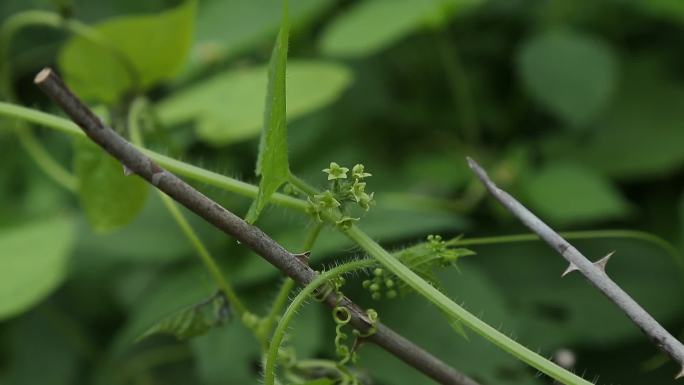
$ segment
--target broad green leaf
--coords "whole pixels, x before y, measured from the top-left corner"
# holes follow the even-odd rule
[[[563,224],[611,219],[624,216],[629,213],[630,207],[617,189],[604,177],[591,169],[572,164],[557,163],[548,165],[535,173],[527,180],[523,184],[524,193],[533,211],[553,222]]]
[[[281,20],[282,0],[233,0],[229,1],[219,0],[203,0],[198,5],[197,27],[194,43],[191,52],[191,65],[201,67],[226,58],[233,57],[264,43],[268,43],[278,32]],[[288,10],[291,28],[309,24],[323,12],[334,4],[334,0],[299,0],[292,2]]]
[[[607,105],[614,93],[616,86],[617,59],[609,46],[598,38],[574,32],[562,30],[553,30],[534,36],[523,45],[518,58],[518,71],[525,87],[534,100],[569,126],[583,126],[591,122]]]
[[[146,182],[134,175],[126,176],[120,163],[94,144],[85,140],[77,140],[75,144],[74,165],[75,173],[79,180],[78,196],[87,217],[94,230],[102,233],[111,231],[127,225],[136,217],[143,207],[146,200],[148,189]]]
[[[22,312],[33,306],[51,293],[63,280],[66,276],[68,258],[75,239],[73,224],[71,218],[47,218],[40,221],[0,231],[0,319],[7,318]]]
[[[288,0],[284,0],[282,24],[271,57],[268,73],[268,80],[264,113],[264,126],[260,139],[258,156],[256,164],[256,175],[261,176],[258,193],[246,216],[246,222],[251,223],[255,222],[273,193],[284,183],[288,180],[289,174],[288,148],[287,143],[286,92],[286,83],[289,31],[288,8]]]
[[[211,329],[222,324],[226,320],[230,313],[229,306],[225,297],[219,293],[206,300],[168,316],[146,330],[137,340],[140,340],[156,334],[169,334],[174,336],[180,340],[185,340],[206,334]]]
[[[681,125],[684,120],[684,93],[681,82],[661,64],[649,59],[640,59],[625,65],[619,96],[597,123],[589,136],[575,140],[560,137],[547,143],[545,150],[547,157],[566,159],[573,162],[579,162],[606,175],[617,178],[628,179],[668,175],[679,169],[684,163],[684,152],[681,147],[684,142],[684,130]]]
[[[247,69],[231,70],[213,77],[186,90],[178,92],[157,105],[156,110],[162,123],[166,125],[174,125],[189,121],[197,121],[197,133],[203,141],[216,145],[221,145],[256,137],[263,128],[267,81],[267,67],[260,67]],[[293,119],[325,106],[335,100],[348,85],[353,77],[347,68],[339,64],[320,61],[293,61],[288,63],[287,83],[287,117]]]
[[[202,384],[211,385],[240,384],[249,384],[254,383],[259,374],[253,363],[262,359],[258,343],[247,328],[241,322],[234,322],[226,327],[212,329],[207,335],[201,336],[190,341],[190,347],[193,353],[197,375]],[[230,357],[230,364],[226,364],[226,357]]]
[[[188,0],[177,7],[158,14],[128,16],[109,20],[94,26],[98,36],[95,40],[77,36],[69,40],[60,52],[58,61],[66,81],[80,97],[108,103],[114,103],[127,92],[145,90],[164,80],[172,78],[181,70],[191,44],[197,0]]]
[[[321,50],[327,55],[345,57],[359,57],[373,54],[393,44],[422,27],[442,22],[450,16],[454,10],[481,2],[482,0],[370,0],[357,3],[332,22],[324,32],[320,45]]]

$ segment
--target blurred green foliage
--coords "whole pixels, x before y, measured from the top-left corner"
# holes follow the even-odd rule
[[[359,225],[373,237],[394,250],[413,244],[431,233],[472,237],[523,232],[513,218],[486,196],[465,166],[464,156],[472,155],[488,166],[496,180],[560,230],[627,228],[651,232],[684,249],[684,80],[680,70],[684,58],[677,48],[684,37],[684,4],[678,0],[639,1],[419,0],[290,0],[290,37],[287,85],[289,161],[291,171],[318,186],[325,184],[320,170],[333,161],[350,166],[362,161],[371,172],[377,205]],[[46,175],[14,131],[29,128],[0,116],[0,319],[0,384],[248,384],[259,380],[260,345],[236,319],[186,342],[158,337],[133,342],[155,323],[211,297],[217,288],[157,196],[136,179],[125,178],[120,165],[93,147],[49,130],[34,128],[35,135],[54,158],[78,178],[78,194],[65,190]],[[9,37],[0,33],[0,66],[2,99],[57,112],[30,82],[34,73],[45,65],[55,65],[75,91],[106,114],[116,129],[128,136],[126,118],[132,97],[146,95],[152,104],[143,134],[150,148],[204,167],[252,182],[266,94],[267,65],[282,16],[280,0],[147,0],[103,1],[69,0],[5,0],[0,3],[0,19],[5,22],[30,9],[57,12],[85,23],[61,29],[33,23]],[[578,358],[573,369],[602,384],[671,384],[674,365],[663,360],[640,332],[604,298],[577,276],[560,279],[564,261],[538,242],[468,246],[478,253],[439,273],[444,291],[487,321],[548,356],[567,348]],[[470,332],[466,340],[453,333],[441,314],[413,295],[374,303],[358,278],[344,286],[352,298],[377,309],[382,320],[484,384],[541,384],[550,382]],[[672,332],[681,336],[684,325],[683,257],[639,239],[612,238],[576,241],[581,250],[595,257],[617,250],[607,272]],[[275,269],[190,214],[191,223],[251,308],[265,312],[281,281]],[[296,320],[290,342],[300,358],[334,357],[334,325],[326,309],[310,304]],[[430,384],[421,374],[373,346],[362,346],[358,369],[377,384]],[[300,250],[309,220],[301,215],[267,205],[257,224],[291,250]],[[326,228],[311,251],[316,268],[359,252],[342,236]],[[243,216],[251,201],[198,184],[199,189]]]

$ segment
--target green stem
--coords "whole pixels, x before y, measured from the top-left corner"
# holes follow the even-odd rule
[[[26,127],[26,129],[19,128],[15,130],[18,139],[23,148],[44,173],[57,183],[66,189],[72,192],[77,192],[79,183],[77,178],[58,163],[47,151],[35,137],[30,127]]]
[[[667,254],[669,254],[684,272],[684,256],[669,242],[653,234],[641,231],[631,230],[593,230],[591,231],[580,231],[558,232],[561,236],[567,239],[606,239],[610,238],[629,239],[634,239],[653,244],[663,249]],[[446,243],[453,246],[469,246],[525,242],[542,241],[536,234],[529,233],[527,234],[517,234],[500,236],[458,239]]]
[[[54,28],[58,23],[54,15],[41,12],[30,11],[17,14],[10,17],[0,26],[0,91],[8,100],[13,101],[17,99],[12,86],[11,64],[9,56],[10,44],[17,32],[26,27],[33,25],[48,25]],[[78,180],[52,157],[49,153],[35,137],[30,127],[17,127],[15,131],[22,147],[43,172],[58,184],[73,193],[78,189]],[[21,122],[17,122],[17,126],[21,126]]]
[[[208,184],[236,194],[251,198],[255,198],[258,192],[258,187],[181,161],[166,156],[141,147],[135,146],[156,162],[170,171],[198,182]],[[75,137],[84,137],[83,132],[71,121],[54,115],[10,103],[0,102],[0,115],[23,120],[62,132]],[[308,202],[280,193],[276,193],[271,197],[270,202],[286,208],[292,209],[306,213],[308,206]]]
[[[468,143],[473,144],[477,141],[479,132],[477,118],[466,71],[460,59],[455,42],[449,38],[447,29],[443,28],[434,32],[442,64],[447,76],[447,82],[449,85],[456,109],[456,113],[460,116],[464,136]]]
[[[186,237],[194,247],[200,258],[228,300],[232,309],[235,311],[242,321],[243,315],[248,310],[224,275],[213,257],[180,210],[177,204],[169,197],[159,190],[156,190],[164,204]],[[139,146],[144,146],[144,140],[140,129],[139,120],[141,115],[147,107],[147,103],[144,98],[138,97],[132,103],[129,110],[128,119],[128,127],[132,142]]]
[[[414,290],[421,295],[446,314],[460,321],[465,325],[503,350],[552,378],[564,384],[573,385],[593,385],[588,381],[583,379],[523,346],[481,320],[457,304],[404,265],[356,226],[352,226],[344,233],[381,264]]]
[[[291,184],[295,187],[303,192],[307,195],[310,196],[318,194],[318,191],[307,183],[295,175],[291,172],[289,172],[288,180],[290,184]]]
[[[295,281],[288,277],[284,281],[272,305],[268,314],[265,318],[259,330],[259,337],[264,348],[268,346],[268,337],[270,336],[278,316],[281,312],[287,302],[290,293],[295,285]],[[310,230],[304,243],[303,248],[304,251],[310,251],[317,239],[324,225],[323,223],[316,223]]]
[[[298,310],[315,290],[330,279],[344,274],[351,271],[367,267],[375,263],[373,260],[358,260],[337,267],[322,273],[301,290],[290,304],[283,315],[275,330],[268,350],[264,372],[264,385],[274,385],[276,364],[279,350],[290,323]]]

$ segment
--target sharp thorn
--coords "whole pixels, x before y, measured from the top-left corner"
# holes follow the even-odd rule
[[[566,269],[561,275],[561,277],[564,277],[570,273],[574,271],[575,271],[579,270],[577,266],[572,263],[570,263],[568,267]]]
[[[122,165],[123,169],[123,172],[125,176],[129,176],[134,174],[134,172],[129,168],[125,165]]]
[[[681,378],[684,378],[684,366],[683,366],[679,373],[675,376],[675,380],[677,380]]]
[[[612,251],[602,258],[594,263],[594,265],[600,269],[605,272],[605,269],[608,262],[611,257],[615,252],[616,251]]]
[[[309,263],[310,251],[294,254],[292,255],[299,260],[299,261],[308,266]]]

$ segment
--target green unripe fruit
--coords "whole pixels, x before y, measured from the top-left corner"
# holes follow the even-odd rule
[[[371,297],[372,297],[373,300],[379,300],[383,297],[382,296],[380,292],[374,292]]]
[[[388,296],[386,297],[391,299],[396,297],[397,296],[397,292],[394,290],[390,290],[385,294]]]
[[[369,280],[364,280],[362,283],[363,288],[369,288],[370,284],[371,286],[371,281]]]
[[[374,275],[378,277],[383,275],[383,269],[380,268],[376,268],[373,273],[374,273]]]
[[[372,283],[370,286],[370,290],[374,292],[378,292],[380,289],[380,285],[377,283]]]
[[[389,279],[385,280],[385,286],[388,288],[392,288],[394,285],[394,281],[392,279]]]

